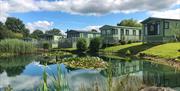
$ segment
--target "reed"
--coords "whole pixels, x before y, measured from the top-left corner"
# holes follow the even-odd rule
[[[38,87],[36,91],[70,91],[70,89],[66,78],[65,75],[63,75],[61,71],[60,64],[57,68],[57,74],[56,76],[53,72],[53,77],[48,76],[48,75],[46,71],[47,70],[44,70],[42,78],[43,80],[39,88]],[[49,78],[52,80],[47,80]]]
[[[0,43],[0,51],[1,53],[5,53],[20,54],[26,54],[33,53],[35,51],[35,47],[32,43],[23,41],[18,39],[3,39],[5,40],[1,40]]]
[[[109,61],[109,65],[106,74],[107,74],[107,78],[106,81],[102,81],[101,79],[92,80],[92,85],[90,81],[89,84],[91,85],[85,85],[85,83],[79,83],[82,84],[78,87],[78,91],[139,91],[142,84],[142,79],[136,76],[128,74],[126,75],[122,75],[117,77],[113,77],[112,73],[113,74],[114,73],[113,68],[113,67]],[[47,85],[47,74],[43,74],[43,86],[40,88],[43,88],[39,91],[72,91],[73,88],[69,88],[69,84],[71,83],[68,83],[66,76],[63,75],[61,71],[60,66],[58,66],[57,71],[58,69],[57,75],[52,75],[54,76],[52,80],[52,82],[53,82],[51,87]],[[105,83],[100,83],[103,82]]]

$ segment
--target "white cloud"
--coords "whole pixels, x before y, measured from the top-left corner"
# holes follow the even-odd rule
[[[158,11],[153,11],[149,12],[150,16],[154,17],[165,18],[176,19],[180,19],[180,8],[178,9],[172,10],[160,11],[162,12]]]
[[[81,30],[85,30],[90,31],[88,30],[97,29],[95,30],[99,31],[99,28],[103,25],[89,25],[91,26],[87,26]]]
[[[7,12],[9,9],[9,4],[6,2],[0,1],[0,21],[5,22],[7,15],[8,17],[8,12]]]
[[[144,20],[138,20],[139,24],[140,23]]]
[[[120,13],[118,12],[128,13],[142,11],[155,11],[164,10],[169,8],[174,5],[179,5],[180,3],[175,0],[133,0],[63,0],[55,1],[37,0],[1,0],[0,3],[0,14],[1,12],[0,18],[1,22],[3,20],[4,22],[5,18],[10,14],[8,13],[18,13],[36,11],[58,11],[65,12],[73,14],[88,15],[101,15],[109,13]]]
[[[178,4],[177,1],[178,0],[164,0],[163,2],[160,0],[156,1],[158,0],[123,0],[62,0],[60,1],[49,2],[47,1],[42,1],[38,2],[38,6],[43,10],[57,11],[61,11],[70,13],[74,14],[89,15],[100,15],[110,13],[119,13],[117,12],[129,13],[134,12],[148,10],[146,11],[153,10],[159,10],[166,9],[174,5]],[[157,3],[154,3],[155,2]]]
[[[177,4],[176,2],[177,5],[180,4],[180,0],[177,0]]]
[[[34,0],[1,0],[3,1],[0,0],[0,21],[5,22],[7,16],[8,18],[9,14],[9,13],[20,12],[18,13],[22,12],[20,13],[25,12],[35,11],[39,10],[39,7],[36,5]]]
[[[48,30],[52,25],[53,27],[53,22],[45,21],[46,20],[42,21],[38,21],[30,23],[27,23],[26,26],[29,30],[30,29],[31,34],[35,29]]]

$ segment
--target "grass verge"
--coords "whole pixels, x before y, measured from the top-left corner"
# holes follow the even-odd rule
[[[141,53],[145,53],[144,54],[158,57],[162,58],[171,59],[180,59],[180,42],[175,42],[177,43],[173,43],[159,44],[149,44],[135,43],[124,45],[120,45],[106,48],[103,50],[100,51],[104,52],[108,52],[106,53],[111,52],[111,53],[113,52],[117,53],[121,55],[126,55],[127,51],[129,51],[131,55],[137,55]]]

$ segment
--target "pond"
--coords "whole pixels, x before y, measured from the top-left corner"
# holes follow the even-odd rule
[[[112,72],[108,74],[107,73],[109,68],[104,70],[81,69],[72,68],[68,67],[63,64],[49,64],[46,66],[42,65],[43,61],[44,62],[40,56],[35,56],[31,55],[33,56],[20,56],[9,58],[1,58],[0,61],[0,91],[3,91],[3,88],[6,87],[10,86],[13,90],[14,91],[31,91],[34,89],[38,88],[41,83],[42,85],[42,76],[45,69],[48,74],[48,78],[47,81],[48,81],[50,85],[52,81],[51,77],[54,75],[57,75],[57,67],[60,67],[61,71],[61,73],[66,79],[63,84],[65,88],[66,89],[62,91],[85,91],[81,89],[86,89],[86,91],[95,91],[91,89],[98,88],[99,90],[97,91],[107,91],[109,85],[113,90],[114,91],[121,91],[117,89],[120,89],[117,84],[121,83],[121,85],[125,90],[123,91],[128,91],[128,89],[134,89],[144,85],[149,86],[159,86],[168,87],[178,90],[176,91],[180,91],[180,71],[177,70],[173,68],[167,66],[149,62],[144,60],[141,60],[133,59],[130,61],[122,61],[119,59],[114,59],[106,57],[102,57],[104,60],[112,63],[112,67],[111,68]],[[109,78],[109,75],[111,75],[111,78]],[[98,87],[96,86],[98,83]]]

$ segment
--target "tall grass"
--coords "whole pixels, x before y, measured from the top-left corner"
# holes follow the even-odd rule
[[[11,53],[20,54],[24,54],[33,53],[35,51],[35,47],[32,43],[23,41],[22,40],[14,39],[3,39],[5,40],[1,40],[0,43],[0,52],[3,53]]]
[[[57,71],[57,75],[53,74],[53,77],[50,77],[49,78],[51,78],[51,82],[49,79],[50,82],[48,82],[47,78],[48,80],[48,74],[47,74],[46,70],[44,70],[42,78],[43,78],[43,82],[42,82],[40,87],[36,89],[38,90],[35,91],[70,91],[70,89],[66,78],[65,75],[62,74],[61,69],[59,64],[58,63]],[[48,83],[52,83],[53,84],[48,84]]]
[[[105,82],[106,83],[101,83],[102,81],[102,79],[97,79],[96,77],[96,80],[92,80],[92,84],[90,81],[89,84],[90,85],[85,85],[86,82],[80,83],[81,85],[77,87],[78,89],[78,91],[139,91],[142,84],[142,79],[136,76],[130,75],[129,74],[120,76],[118,77],[113,77],[112,75],[114,71],[113,72],[113,67],[110,63],[108,70],[107,71],[107,78]],[[68,83],[66,76],[63,75],[59,66],[57,68],[57,76],[53,75],[54,76],[52,80],[52,86],[48,85],[47,84],[47,74],[45,71],[43,74],[43,82],[40,90],[36,90],[39,91],[74,91],[74,88],[70,88],[70,84],[72,83]]]

